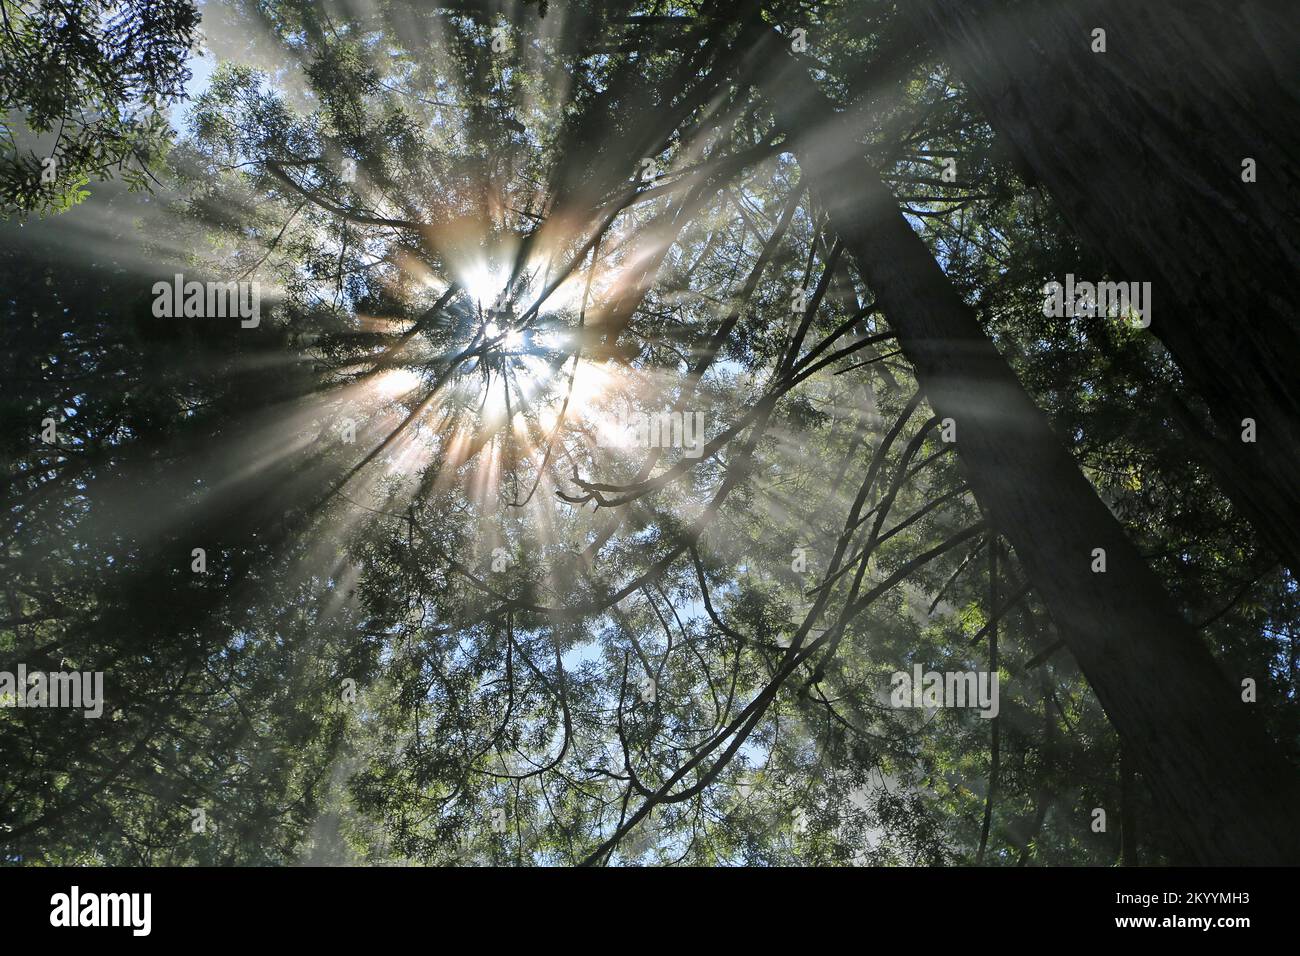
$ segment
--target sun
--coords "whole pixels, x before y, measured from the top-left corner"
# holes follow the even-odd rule
[[[535,321],[545,315],[579,312],[593,293],[600,294],[584,276],[571,276],[542,292],[543,300],[530,306],[525,302],[503,303],[500,298],[508,290],[518,294],[529,288],[528,276],[551,273],[544,262],[533,262],[520,273],[521,284],[511,291],[511,270],[484,256],[454,269],[455,278],[479,316],[474,332],[485,349],[482,361],[471,366],[484,371],[481,410],[495,418],[510,410],[539,421],[548,432],[558,424],[558,409],[566,409],[563,418],[571,422],[603,420],[605,399],[623,383],[615,370],[580,354],[578,362],[556,360],[577,342],[572,331],[548,321]],[[517,315],[531,313],[531,320],[520,325]]]
[[[481,306],[490,306],[505,288],[509,275],[484,261],[475,264],[464,272],[460,277],[460,283],[475,304]]]

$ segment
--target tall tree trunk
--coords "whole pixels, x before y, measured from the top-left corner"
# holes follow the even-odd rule
[[[737,40],[749,50],[749,77],[764,94],[809,183],[879,301],[934,411],[956,422],[957,449],[974,492],[1010,544],[1155,796],[1165,807],[1189,852],[1205,863],[1300,863],[1300,831],[1294,813],[1300,791],[1294,774],[1126,536],[954,288],[869,163],[850,129],[770,27],[750,22]],[[1095,548],[1105,549],[1106,573],[1091,571]]]
[[[990,721],[990,772],[979,844],[976,859],[977,866],[983,864],[991,828],[993,811],[997,794],[1000,749],[999,730],[999,717],[995,715]],[[989,626],[989,672],[995,676],[998,672],[998,617],[1000,613],[998,593],[998,552],[999,544],[996,532],[991,532],[989,543],[989,595],[988,604]]]
[[[1189,441],[1216,473],[1225,491],[1264,541],[1293,572],[1300,573],[1300,312],[1293,286],[1300,267],[1300,129],[1295,69],[1300,60],[1300,22],[1293,0],[1251,0],[1230,4],[1193,0],[927,0],[914,9],[1026,172],[1053,194],[1067,220],[1098,260],[1112,263],[1117,281],[1151,281],[1154,305],[1150,330],[1170,350],[1192,392],[1208,409],[1179,416]],[[1242,442],[1243,419],[1256,422],[1257,442]],[[1257,182],[1243,182],[1243,160],[1254,160]],[[1105,30],[1105,52],[1094,52],[1095,29]]]
[[[1126,751],[1122,746],[1119,753],[1121,850],[1119,856],[1119,864],[1125,866],[1138,866],[1138,837],[1134,769]]]

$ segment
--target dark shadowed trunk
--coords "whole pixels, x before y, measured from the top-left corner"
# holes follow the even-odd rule
[[[1125,750],[1121,746],[1119,762],[1121,815],[1120,819],[1121,833],[1121,847],[1119,857],[1119,864],[1125,866],[1139,866],[1138,853],[1138,830],[1135,792],[1134,768]]]
[[[862,158],[863,150],[777,34],[764,26],[751,26],[738,39],[750,53],[751,77],[766,97],[810,185],[879,301],[935,412],[956,422],[957,449],[975,494],[1011,545],[1141,772],[1190,852],[1206,863],[1294,863],[1300,856],[1295,776],[1235,690],[1236,674],[1227,680],[1060,441],[951,284],[872,167]],[[1106,573],[1093,573],[1094,549],[1105,549]]]
[[[1084,244],[1122,280],[1153,283],[1152,333],[1167,347],[1205,410],[1188,409],[1179,417],[1186,436],[1265,543],[1294,571],[1300,571],[1300,315],[1293,286],[1300,267],[1300,129],[1294,122],[1298,102],[1295,72],[1300,59],[1300,22],[1293,0],[1225,4],[1188,0],[1083,0],[928,0],[916,10],[1024,171],[1049,191]],[[1243,419],[1256,421],[1257,442],[1242,442]],[[1245,160],[1254,160],[1256,182],[1242,182]],[[1093,30],[1105,30],[1105,52],[1095,52]]]

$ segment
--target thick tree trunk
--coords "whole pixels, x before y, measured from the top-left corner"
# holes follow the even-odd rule
[[[773,30],[752,24],[737,41],[749,50],[749,76],[770,103],[778,126],[786,132],[806,178],[882,306],[933,409],[956,422],[957,449],[975,494],[1011,545],[1152,791],[1167,809],[1190,854],[1208,864],[1300,863],[1300,829],[1294,815],[1300,786],[1279,751],[1239,698],[1233,682],[1225,677],[1061,443],[904,216],[849,130]],[[1091,571],[1096,548],[1106,551],[1106,573]]]
[[[1260,537],[1293,572],[1300,571],[1300,313],[1293,285],[1300,270],[1300,113],[1295,73],[1300,57],[1300,22],[1293,0],[1255,0],[1230,4],[1193,0],[927,0],[914,9],[1029,176],[1049,190],[1086,247],[1116,269],[1115,280],[1151,281],[1154,305],[1150,330],[1165,344],[1208,413],[1181,416],[1189,439]],[[1258,440],[1242,442],[1242,421],[1255,419]],[[1243,160],[1255,161],[1257,182],[1243,182]],[[1093,30],[1105,30],[1106,52],[1094,52]]]

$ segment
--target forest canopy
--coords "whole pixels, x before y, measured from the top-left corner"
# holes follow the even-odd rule
[[[1239,118],[1293,115],[1299,24],[1267,1],[1199,17],[1166,3],[915,0],[566,2],[3,0],[2,284],[0,722],[0,853],[7,864],[868,865],[1104,865],[1299,862],[1297,678],[1300,409],[1296,301],[1285,285],[1300,260],[1296,129]],[[102,716],[31,693],[25,674],[100,674]],[[1172,119],[1206,131],[1193,156],[1169,132]]]

